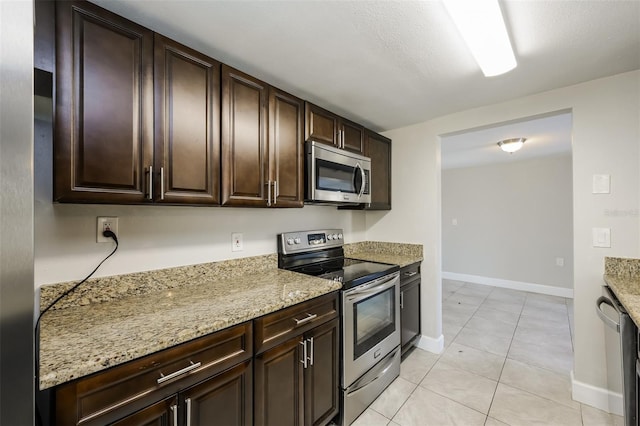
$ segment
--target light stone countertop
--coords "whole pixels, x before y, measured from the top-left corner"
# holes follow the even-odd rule
[[[195,283],[111,300],[106,303],[95,303],[50,311],[44,315],[41,321],[40,342],[40,389],[46,389],[173,346],[340,289],[340,283],[274,268],[268,268],[256,272],[230,277],[214,277],[208,282],[202,278]]]
[[[404,267],[423,260],[423,246],[416,244],[409,244],[382,242],[367,241],[357,243],[347,244],[344,246],[345,256],[350,258],[375,262],[394,264]]]
[[[605,257],[605,268],[604,281],[613,291],[616,296],[625,308],[636,325],[640,325],[640,259],[615,258]]]

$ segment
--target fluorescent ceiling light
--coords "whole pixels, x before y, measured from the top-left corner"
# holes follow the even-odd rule
[[[489,77],[505,73],[515,68],[517,64],[499,5],[498,0],[443,0],[444,5],[485,76]]]

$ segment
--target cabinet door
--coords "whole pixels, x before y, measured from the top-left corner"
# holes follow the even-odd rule
[[[220,64],[214,60],[163,36],[155,34],[155,80],[155,174],[157,183],[154,188],[154,198],[156,202],[200,204],[219,204],[219,174],[220,170],[219,143]]]
[[[420,279],[409,282],[408,284],[401,286],[401,344],[403,352],[408,349],[407,345],[414,338],[420,334]]]
[[[370,204],[367,208],[371,210],[391,210],[391,140],[373,132],[367,131],[366,134],[367,155],[371,158],[372,163],[371,168],[371,196],[372,200]]]
[[[269,126],[270,180],[274,181],[273,199],[272,206],[279,207],[303,207],[303,165],[304,145],[303,136],[304,126],[303,122],[304,102],[299,99],[272,87],[269,90]]]
[[[174,397],[163,400],[154,404],[111,424],[113,426],[178,426],[178,399],[176,395]]]
[[[145,171],[153,161],[153,33],[147,29],[87,2],[65,2],[56,2],[56,106],[54,152],[54,200],[63,202],[136,203],[147,201],[148,186]]]
[[[309,366],[305,371],[305,425],[325,425],[338,413],[339,407],[339,320],[335,319],[315,328],[306,334],[308,350],[312,355],[309,361]]]
[[[267,126],[267,84],[223,64],[222,69],[222,184],[222,204],[238,206],[265,206],[267,201],[267,183],[268,179],[266,142]]]
[[[339,133],[339,118],[334,114],[306,101],[305,106],[305,141],[311,139],[322,143],[339,147],[340,143]]]
[[[252,362],[249,360],[186,390],[181,393],[181,405],[184,409],[186,424],[193,426],[223,425],[228,426],[252,425],[252,413],[253,407],[252,396],[253,392],[252,381]]]
[[[255,357],[255,386],[254,395],[255,401],[254,418],[256,426],[286,425],[293,426],[303,424],[303,390],[303,376],[302,349],[304,342],[300,335],[279,345]]]
[[[342,118],[340,122],[341,140],[341,148],[362,155],[365,153],[365,146],[364,129],[362,126]]]

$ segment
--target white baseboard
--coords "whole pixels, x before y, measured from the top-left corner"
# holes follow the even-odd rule
[[[607,389],[593,386],[579,381],[575,379],[573,370],[571,371],[572,393],[572,398],[577,401],[591,406],[606,412],[622,416],[623,414],[623,399],[621,393],[613,392]]]
[[[436,339],[423,335],[421,335],[416,345],[419,348],[436,354],[440,354],[444,348],[444,337],[442,334]]]
[[[524,291],[543,294],[563,297],[568,298],[573,298],[573,289],[516,281],[465,274],[442,271],[442,279],[447,279],[485,285]]]

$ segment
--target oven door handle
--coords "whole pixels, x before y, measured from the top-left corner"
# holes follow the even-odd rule
[[[378,293],[394,286],[398,280],[398,275],[394,274],[381,282],[375,282],[371,283],[371,286],[362,286],[365,288],[357,288],[346,292],[346,298],[349,302],[369,296],[369,295]]]
[[[360,185],[360,189],[355,188],[358,192],[358,198],[362,197],[363,194],[365,189],[365,182],[366,176],[364,170],[360,164],[356,163],[354,170],[354,184],[355,182],[355,174],[358,174],[357,169],[361,170],[360,171],[361,182]]]

